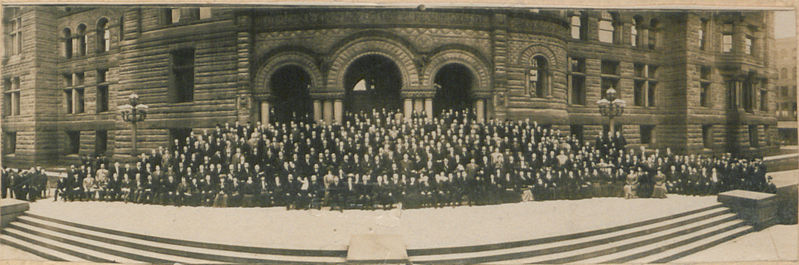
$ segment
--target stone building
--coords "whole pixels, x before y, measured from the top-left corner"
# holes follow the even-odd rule
[[[480,119],[529,119],[591,141],[608,126],[598,112],[596,102],[611,87],[629,104],[617,123],[631,145],[695,153],[728,152],[744,155],[761,155],[776,149],[777,117],[774,54],[773,12],[583,10],[546,10],[511,8],[389,8],[271,7],[267,8],[201,7],[21,6],[4,8],[5,51],[2,60],[3,95],[2,99],[3,165],[62,164],[78,160],[80,154],[106,153],[117,159],[129,158],[131,150],[131,125],[121,120],[118,107],[134,92],[149,109],[147,120],[138,126],[139,151],[171,143],[170,139],[227,122],[255,122],[293,119],[291,113],[311,115],[317,122],[340,122],[344,112],[381,107],[397,108],[406,114],[417,110],[433,115],[446,108],[472,108]]]
[[[775,39],[775,49],[778,55],[775,59],[776,66],[776,70],[779,74],[776,82],[778,95],[776,102],[780,140],[788,144],[797,144],[797,96],[796,61],[797,57],[796,38],[790,38]]]

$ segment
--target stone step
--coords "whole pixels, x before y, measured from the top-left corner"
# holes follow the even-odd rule
[[[670,252],[675,253],[671,250],[680,249],[690,249],[690,247],[686,248],[686,246],[690,246],[697,242],[700,242],[712,237],[746,226],[743,220],[736,219],[717,226],[700,231],[696,233],[692,233],[683,235],[659,242],[659,243],[638,248],[618,252],[608,255],[581,261],[587,263],[625,263],[629,262],[638,263],[638,260],[643,259],[649,260],[651,256],[658,255],[665,252]]]
[[[54,231],[26,224],[22,220],[13,223],[8,227],[16,229],[27,234],[32,234],[64,243],[70,245],[77,251],[81,249],[88,249],[109,254],[118,257],[135,260],[140,262],[151,263],[184,263],[188,264],[205,263],[212,263],[208,261],[196,259],[173,256],[116,245],[84,238]]]
[[[79,258],[68,255],[36,244],[25,238],[21,239],[4,233],[5,234],[0,235],[0,242],[4,245],[12,247],[35,255],[51,261],[81,261]]]
[[[666,251],[644,258],[632,261],[636,263],[661,263],[670,262],[689,255],[737,238],[755,231],[754,228],[748,225],[742,225],[734,228],[694,242],[670,249]]]
[[[27,233],[15,228],[8,228],[3,232],[15,238],[21,239],[39,246],[54,250],[77,258],[68,260],[71,261],[84,261],[110,263],[140,263],[134,260],[122,258],[95,251],[90,249],[83,249],[55,240],[37,235],[33,233]]]
[[[730,216],[728,208],[718,207],[708,207],[695,211],[691,211],[686,214],[680,214],[635,223],[627,225],[575,234],[580,236],[571,238],[567,237],[561,238],[553,237],[560,240],[554,240],[518,247],[511,247],[483,251],[463,252],[439,255],[412,256],[411,260],[416,263],[454,263],[493,262],[538,257],[561,257],[556,254],[567,255],[583,249],[598,248],[610,243],[643,237],[655,233],[674,230],[704,220],[721,216]]]
[[[697,214],[708,211],[716,210],[721,211],[728,211],[719,203],[706,207],[667,216],[656,218],[646,220],[618,226],[576,233],[535,239],[488,244],[466,246],[416,249],[408,249],[408,256],[441,255],[495,250],[522,247],[548,243],[594,236],[621,231],[627,229],[644,226]]]
[[[346,261],[343,257],[315,257],[282,255],[262,254],[195,247],[170,244],[133,238],[112,234],[99,232],[56,223],[26,216],[21,216],[20,222],[46,229],[116,245],[169,255],[190,258],[194,258],[218,262],[235,263],[337,263]]]
[[[193,241],[153,236],[110,229],[71,222],[27,212],[24,216],[57,224],[79,228],[85,230],[131,238],[161,243],[191,247],[206,249],[225,250],[238,252],[287,256],[331,257],[345,258],[347,254],[347,250],[316,250],[269,248],[261,247],[223,244]]]
[[[711,229],[719,225],[729,222],[737,220],[735,215],[730,213],[699,220],[670,229],[649,234],[639,237],[615,241],[605,244],[570,252],[544,256],[535,257],[530,259],[518,260],[513,262],[554,264],[582,262],[587,259],[609,255],[614,253],[631,249],[635,249],[651,245],[657,245],[666,240],[683,235],[695,233],[701,233],[702,230]]]

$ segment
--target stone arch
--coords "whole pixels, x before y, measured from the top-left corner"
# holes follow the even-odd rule
[[[365,37],[366,38],[357,39],[343,46],[337,51],[333,53],[332,60],[329,65],[326,82],[328,90],[344,91],[344,77],[349,66],[356,60],[367,55],[380,55],[388,58],[396,64],[402,77],[402,88],[404,89],[418,86],[419,80],[419,74],[416,67],[413,53],[406,47],[395,41],[383,38]]]
[[[293,51],[286,51],[273,55],[264,62],[256,74],[254,85],[254,91],[256,95],[267,96],[272,95],[272,89],[269,80],[274,73],[276,71],[282,67],[291,65],[300,67],[310,75],[311,79],[311,91],[320,90],[324,84],[323,80],[323,76],[313,57],[304,53]]]
[[[537,45],[532,45],[525,49],[520,55],[517,60],[517,62],[519,65],[527,67],[532,65],[532,61],[535,56],[543,56],[551,64],[550,69],[553,70],[557,69],[561,69],[564,65],[563,59],[556,56],[554,51],[543,45]]]
[[[422,88],[432,88],[436,74],[443,66],[453,63],[457,63],[462,65],[469,69],[476,79],[475,82],[476,86],[472,89],[476,91],[484,91],[491,90],[491,83],[490,67],[482,60],[477,56],[472,53],[458,49],[447,49],[434,54],[429,60],[423,71],[421,81],[422,79]]]

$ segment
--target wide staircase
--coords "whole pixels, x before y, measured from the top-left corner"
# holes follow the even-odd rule
[[[754,231],[754,228],[740,219],[726,207],[719,203],[711,206],[668,216],[596,230],[536,239],[492,244],[407,250],[409,261],[413,263],[619,263],[625,262],[642,263],[659,263],[670,262]],[[0,243],[17,248],[53,261],[73,261],[143,263],[347,263],[347,250],[310,250],[267,248],[209,243],[151,236],[85,225],[29,213],[25,213],[1,232]]]

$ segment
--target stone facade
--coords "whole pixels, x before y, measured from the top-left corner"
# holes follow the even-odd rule
[[[314,119],[319,122],[338,123],[347,104],[346,76],[352,63],[371,54],[394,63],[402,80],[399,100],[402,112],[423,111],[431,115],[437,75],[445,66],[458,65],[472,74],[469,103],[481,119],[528,119],[593,140],[608,122],[598,114],[596,103],[606,86],[614,87],[629,106],[617,121],[632,147],[671,148],[675,151],[696,153],[729,152],[745,155],[761,155],[779,148],[776,141],[769,141],[777,132],[777,71],[774,62],[773,12],[670,12],[594,10],[343,8],[242,8],[79,7],[26,6],[4,8],[6,45],[21,33],[23,50],[6,49],[3,59],[3,165],[14,166],[73,163],[80,155],[103,151],[118,159],[128,158],[131,151],[131,125],[121,120],[118,107],[134,92],[149,109],[147,120],[138,126],[139,152],[167,144],[183,129],[203,130],[220,123],[269,121],[269,112],[279,100],[272,85],[276,71],[294,65],[306,73]],[[192,97],[184,101],[174,99],[176,51],[191,51]],[[19,30],[14,29],[15,20],[22,24]],[[728,42],[732,50],[722,50]]]

